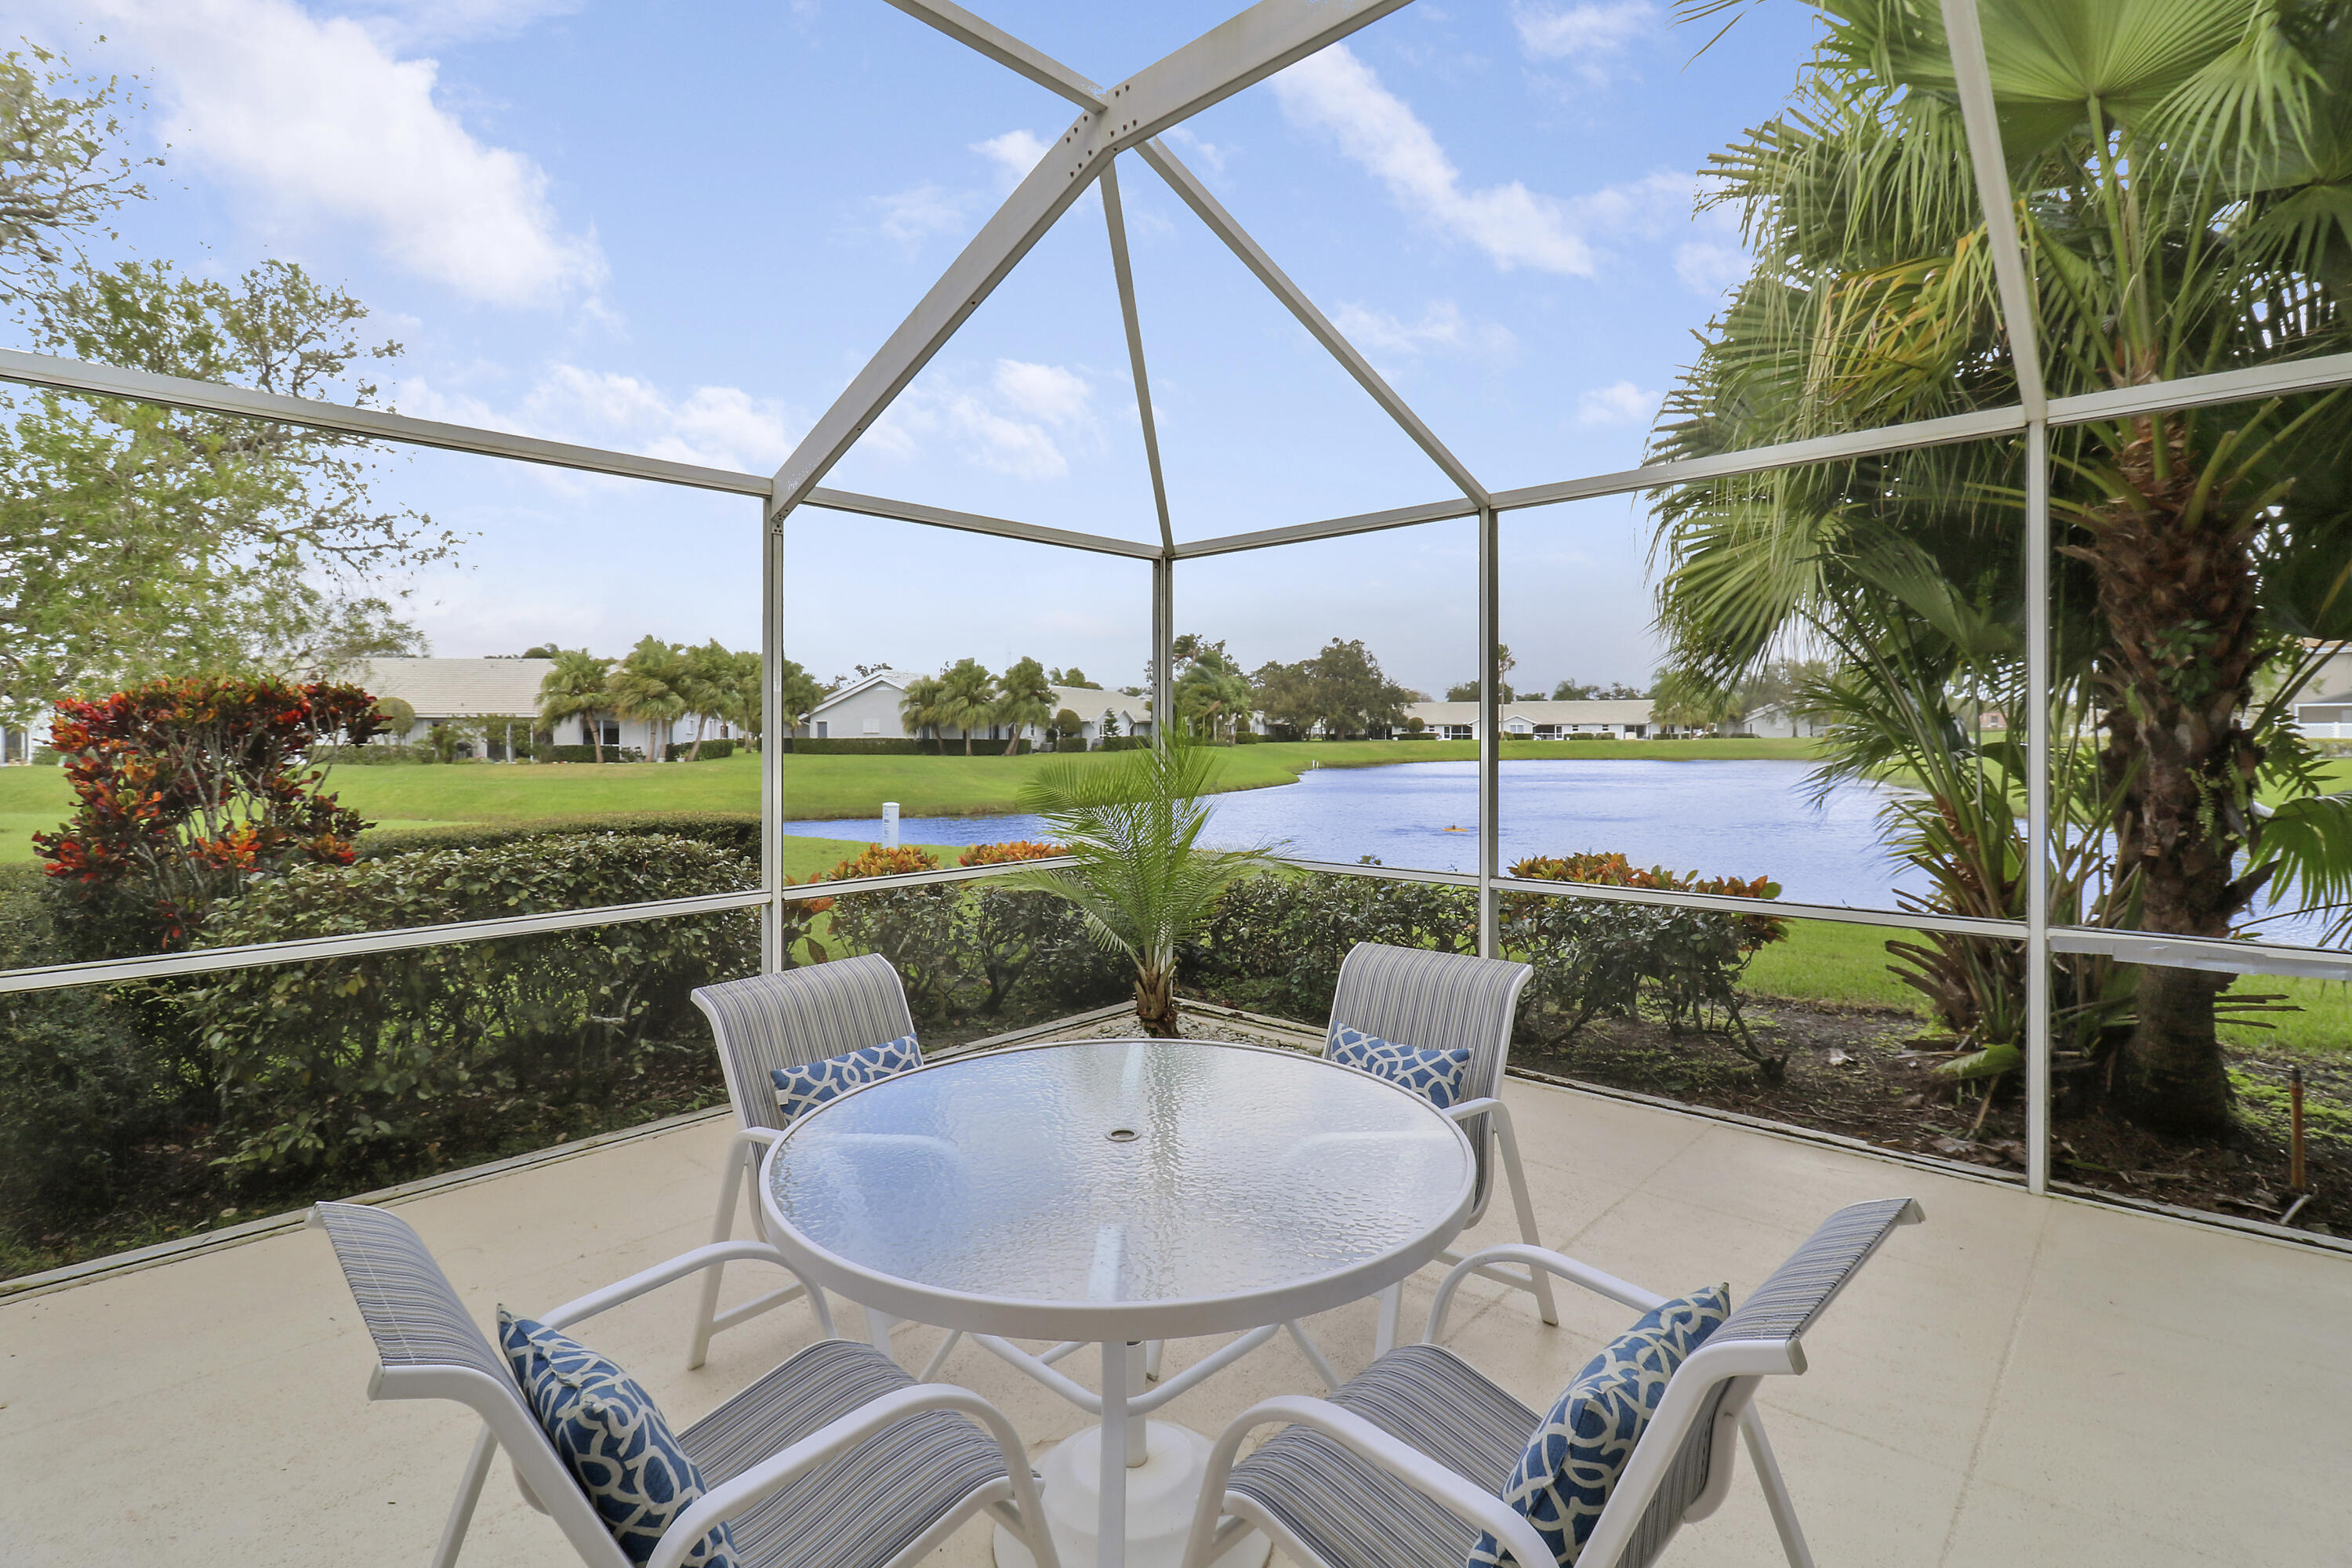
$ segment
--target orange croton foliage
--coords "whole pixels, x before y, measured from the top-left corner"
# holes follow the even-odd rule
[[[1632,865],[1622,852],[1580,854],[1564,857],[1532,857],[1510,866],[1508,875],[1518,879],[1563,880],[1657,890],[1696,892],[1709,895],[1765,899],[1778,898],[1780,886],[1765,876],[1750,879],[1726,878],[1702,879],[1695,872],[1676,872],[1655,867],[1642,869]]]
[[[71,819],[56,832],[31,836],[48,876],[73,884],[88,901],[112,891],[130,896],[118,910],[146,927],[139,940],[166,948],[184,945],[209,905],[253,879],[304,863],[351,864],[357,834],[369,824],[320,788],[324,772],[306,769],[309,753],[321,744],[362,744],[385,728],[373,697],[356,686],[331,683],[295,684],[274,679],[193,678],[155,681],[93,701],[71,700],[58,703],[50,732],[79,804]]]
[[[1034,841],[1011,841],[973,846],[963,852],[957,860],[960,866],[968,867],[1013,863],[1063,856],[1069,853],[1064,846],[1048,842]]]
[[[841,862],[824,877],[824,880],[840,880],[907,874],[940,868],[940,863],[936,857],[915,846],[887,847],[870,844],[866,849],[857,856]]]

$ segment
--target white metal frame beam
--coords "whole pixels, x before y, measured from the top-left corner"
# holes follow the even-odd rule
[[[1129,358],[1140,429],[1163,551],[1172,555],[1175,546],[1147,368],[1115,160],[1101,174],[1101,195],[1113,267]]]
[[[1141,143],[1137,151],[1179,196],[1423,452],[1476,506],[1488,504],[1488,491],[1319,310],[1303,289],[1282,270],[1197,178],[1164,144],[1155,140]]]
[[[1410,0],[1261,0],[1249,8],[1118,85],[1104,89],[1040,161],[827,411],[776,474],[772,510],[785,512],[801,502],[1036,242],[1103,172],[1118,151],[1142,142],[1406,5]],[[924,4],[910,13],[997,58],[1015,42],[969,14]],[[1032,77],[1061,90],[1067,70],[1022,45]]]
[[[803,504],[812,507],[1112,555],[1148,560],[1159,559],[1163,550],[1146,542],[1123,540],[970,513],[921,503],[876,497],[820,487],[811,491]]]
[[[2021,243],[1976,0],[1941,0],[1947,41],[1961,105],[1973,174],[1992,258],[2021,408],[2026,418],[2026,503],[2022,547],[2026,592],[2027,732],[2026,1021],[2024,1026],[2027,1185],[2033,1194],[2046,1193],[2050,1177],[2051,1018],[2049,873],[2052,826],[2049,799],[2051,661],[2048,400],[2040,355],[2032,274]]]
[[[765,498],[772,486],[764,476],[553,441],[499,430],[415,418],[387,410],[363,408],[262,392],[245,387],[0,349],[0,381],[79,394],[295,425],[375,439],[507,458],[614,476]]]

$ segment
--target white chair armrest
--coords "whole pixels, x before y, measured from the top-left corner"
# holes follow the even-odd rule
[[[1226,1482],[1241,1437],[1254,1426],[1276,1421],[1305,1426],[1327,1436],[1468,1523],[1495,1536],[1522,1568],[1553,1568],[1555,1559],[1528,1521],[1499,1498],[1367,1420],[1328,1401],[1300,1395],[1276,1397],[1249,1408],[1225,1429],[1213,1450],[1204,1479],[1193,1531],[1194,1551],[1214,1527],[1223,1501]]]
[[[1497,1263],[1518,1263],[1567,1279],[1595,1293],[1646,1313],[1670,1299],[1642,1289],[1552,1250],[1522,1243],[1507,1243],[1486,1247],[1464,1258],[1450,1270],[1436,1290],[1424,1340],[1434,1342],[1442,1330],[1444,1317],[1459,1285],[1467,1276]]]
[[[1006,1418],[988,1401],[966,1389],[944,1384],[916,1384],[869,1402],[709,1491],[674,1520],[655,1547],[646,1568],[678,1568],[688,1552],[719,1522],[742,1512],[808,1472],[834,1459],[908,1416],[932,1411],[950,1411],[967,1415],[988,1428],[1003,1453],[1023,1520],[1032,1524],[1030,1545],[1038,1559],[1037,1568],[1058,1568],[1033,1476],[1020,1439]]]
[[[562,1329],[702,1269],[732,1261],[752,1260],[772,1262],[798,1276],[773,1245],[757,1240],[735,1240],[708,1244],[576,1299],[541,1316],[539,1321],[551,1329]]]

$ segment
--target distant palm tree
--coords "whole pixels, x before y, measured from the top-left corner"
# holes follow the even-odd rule
[[[691,684],[682,652],[649,635],[639,641],[608,681],[610,708],[623,717],[648,721],[648,760],[660,760],[660,742],[655,738],[690,708],[682,689]]]
[[[925,677],[910,680],[903,690],[900,704],[903,726],[907,733],[919,739],[926,728],[939,735],[942,721],[938,710],[943,685],[939,679]]]
[[[1173,694],[1176,714],[1186,722],[1202,724],[1208,739],[1239,721],[1245,720],[1252,705],[1252,690],[1248,679],[1214,651],[1203,651],[1187,666],[1177,680]]]
[[[551,730],[562,721],[575,717],[585,719],[596,761],[601,762],[601,729],[595,716],[612,706],[606,682],[614,662],[583,649],[555,649],[552,654],[553,667],[543,679],[539,694],[539,718]]]
[[[728,704],[739,657],[713,637],[703,646],[685,650],[680,657],[677,691],[697,721],[688,761],[697,761],[709,719],[725,717],[722,710]]]
[[[942,672],[934,706],[935,722],[956,727],[963,732],[967,756],[971,755],[972,731],[978,724],[993,721],[998,700],[996,680],[978,661],[966,658]]]
[[[1007,726],[1009,733],[1016,739],[1022,729],[1034,725],[1042,730],[1054,722],[1056,694],[1043,668],[1034,658],[1024,658],[1008,668],[1001,683],[1001,694],[992,716],[994,722]]]

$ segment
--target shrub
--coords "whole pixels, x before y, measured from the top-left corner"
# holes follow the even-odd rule
[[[913,1010],[921,1015],[945,1017],[956,1009],[958,984],[977,967],[962,909],[963,889],[950,882],[874,890],[845,895],[834,900],[830,930],[836,955],[853,952],[880,953],[897,968]],[[838,864],[824,879],[835,881],[939,869],[938,858],[919,847],[871,845],[859,855]]]
[[[929,738],[794,738],[787,749],[796,754],[965,755],[964,743],[961,739],[944,742]],[[971,756],[1028,755],[1033,747],[1027,740],[1007,742],[982,739],[972,742]]]
[[[407,828],[372,828],[360,837],[356,852],[358,860],[374,860],[425,849],[474,850],[557,836],[603,832],[634,837],[658,836],[683,837],[755,860],[760,851],[760,819],[756,813],[668,812],[665,813],[618,814],[486,824],[460,824]]]
[[[49,876],[70,889],[77,909],[70,931],[82,954],[93,957],[182,946],[203,921],[210,906],[250,879],[309,862],[347,864],[363,820],[321,789],[322,773],[304,769],[308,752],[328,742],[362,745],[383,727],[372,697],[356,686],[214,677],[155,680],[95,701],[69,700],[58,703],[51,737],[69,756],[67,775],[79,804],[60,830],[31,836]]]
[[[1672,1032],[1718,1028],[1770,1079],[1778,1081],[1788,1058],[1759,1047],[1741,1014],[1736,984],[1755,950],[1786,936],[1779,919],[1638,903],[1525,894],[1505,894],[1498,909],[1505,951],[1536,964],[1530,1023],[1550,1017],[1559,1040],[1570,1039],[1596,1016],[1638,1016],[1645,998]],[[1561,858],[1529,858],[1508,868],[1511,877],[1749,898],[1775,898],[1780,889],[1767,879],[1701,879],[1696,875],[1633,867],[1622,854],[1585,854]]]
[[[369,744],[323,749],[313,757],[316,762],[331,768],[364,766],[411,765],[436,763],[440,761],[430,746],[403,744]]]
[[[1055,752],[1061,753],[1082,753],[1088,750],[1087,742],[1081,737],[1067,737],[1056,741],[1055,748]]]
[[[137,1013],[116,1003],[114,987],[82,986],[0,994],[0,1207],[63,1218],[103,1211],[155,1179],[148,1147],[187,1117],[191,1086],[141,1031]],[[47,895],[35,866],[0,867],[0,969],[29,967],[68,961],[72,955],[54,923],[59,901]]]
[[[1237,728],[1233,734],[1232,740],[1234,744],[1251,744],[1259,743],[1264,741],[1265,737],[1252,731]]]
[[[1476,896],[1471,889],[1452,886],[1280,870],[1248,876],[1227,890],[1204,929],[1201,952],[1184,959],[1184,971],[1223,984],[1269,1011],[1318,1023],[1328,1018],[1340,963],[1358,941],[1466,953],[1476,952]]]
[[[539,743],[532,747],[533,761],[540,763],[641,763],[645,761],[644,752],[636,748],[604,747],[600,757],[596,747],[589,745],[563,745]]]
[[[226,972],[191,985],[182,998],[188,1024],[213,1058],[219,1080],[221,1162],[233,1176],[338,1168],[430,1138],[437,1116],[484,1095],[527,1095],[604,1105],[699,985],[758,967],[758,915],[748,910]],[[343,867],[311,867],[258,885],[218,910],[204,938],[215,946],[417,926],[682,897],[753,885],[746,859],[682,837],[601,833],[543,837],[467,853],[426,850]]]
[[[861,754],[911,755],[923,754],[924,745],[910,738],[877,738],[873,739],[793,737],[786,749],[795,754]]]
[[[696,755],[693,742],[667,744],[665,752],[666,760],[672,762],[687,760],[709,761],[731,757],[736,748],[736,742],[730,738],[707,738],[700,742],[699,755]]]

